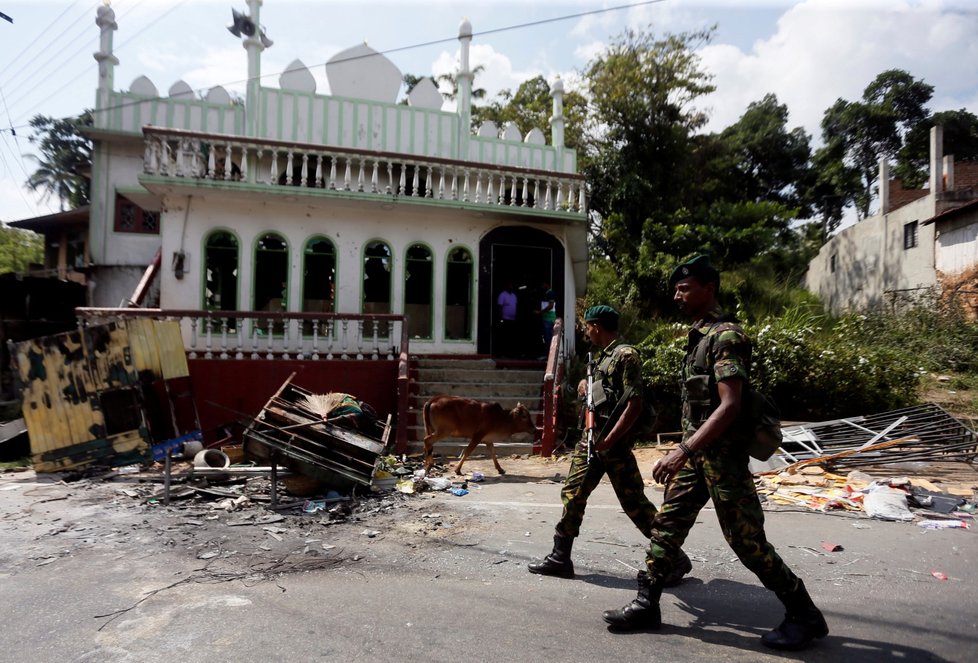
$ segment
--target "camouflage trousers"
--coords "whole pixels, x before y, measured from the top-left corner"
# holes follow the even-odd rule
[[[764,516],[751,474],[748,469],[748,456],[744,445],[719,438],[705,449],[691,457],[667,486],[663,503],[654,521],[646,563],[650,576],[654,579],[662,579],[668,576],[680,554],[682,546],[702,507],[712,499],[723,535],[742,563],[757,576],[765,587],[779,594],[792,593],[799,587],[800,580],[787,566],[767,539],[764,530]]]
[[[632,448],[632,441],[625,439],[610,449],[599,453],[588,464],[586,442],[582,440],[575,449],[567,478],[561,492],[563,510],[561,518],[555,528],[557,533],[564,536],[578,537],[588,499],[603,477],[607,474],[624,512],[646,537],[650,536],[656,508],[644,493],[645,487]]]

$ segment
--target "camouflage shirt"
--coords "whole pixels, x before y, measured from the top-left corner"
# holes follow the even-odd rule
[[[595,357],[595,369],[594,380],[600,380],[608,398],[606,402],[599,410],[600,415],[609,416],[626,390],[630,394],[629,398],[641,397],[643,391],[641,375],[641,358],[636,348],[625,343],[620,339],[615,339]]]
[[[699,427],[719,405],[718,382],[728,379],[739,378],[749,380],[752,350],[751,342],[741,327],[717,307],[693,325],[689,332],[685,358],[682,371],[683,419],[683,430],[689,432]]]

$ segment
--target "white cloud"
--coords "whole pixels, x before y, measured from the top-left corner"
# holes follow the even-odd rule
[[[717,131],[736,121],[749,103],[772,91],[790,110],[790,126],[801,125],[818,140],[822,114],[839,97],[852,101],[861,97],[863,89],[882,71],[898,67],[936,87],[931,109],[959,108],[975,102],[978,74],[973,64],[978,58],[978,15],[939,11],[947,3],[859,3],[858,10],[839,3],[808,0],[789,9],[780,17],[775,34],[754,44],[749,53],[728,44],[707,45],[700,53],[705,68],[715,75],[716,92],[704,101],[713,110],[708,130]]]
[[[486,44],[472,44],[470,52],[470,66],[474,68],[481,65],[486,68],[475,78],[475,86],[486,89],[490,99],[503,89],[514,91],[523,82],[545,72],[537,68],[531,68],[520,70],[515,69],[509,57],[495,50],[493,46]],[[459,51],[452,53],[443,50],[432,64],[431,72],[435,76],[458,71]]]
[[[577,46],[574,51],[575,59],[584,63],[592,61],[595,57],[604,52],[607,46],[604,41],[596,40]]]
[[[138,75],[145,75],[154,83],[161,95],[166,95],[170,87],[178,80],[182,80],[195,90],[205,91],[219,84],[231,92],[243,94],[246,86],[247,70],[246,54],[240,45],[216,48],[208,47],[190,53],[172,47],[172,45],[163,44],[150,49],[140,49],[137,58],[141,70]],[[124,81],[124,85],[128,86],[131,81]]]

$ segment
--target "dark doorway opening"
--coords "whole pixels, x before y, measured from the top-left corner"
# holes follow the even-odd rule
[[[565,301],[563,289],[564,281],[564,248],[554,236],[540,230],[522,227],[502,227],[489,232],[480,243],[479,260],[479,322],[477,347],[480,354],[487,354],[497,357],[507,356],[518,359],[536,359],[544,355],[542,321],[539,313],[544,292],[544,284],[549,284],[556,296],[558,316],[563,315]],[[516,323],[508,326],[500,323],[500,313],[497,303],[498,297],[507,283],[511,283],[517,298]]]

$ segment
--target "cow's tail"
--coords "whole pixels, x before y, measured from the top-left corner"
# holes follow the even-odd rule
[[[429,411],[431,402],[430,400],[425,402],[423,406],[423,420],[425,432],[426,436],[431,434],[432,430]]]

